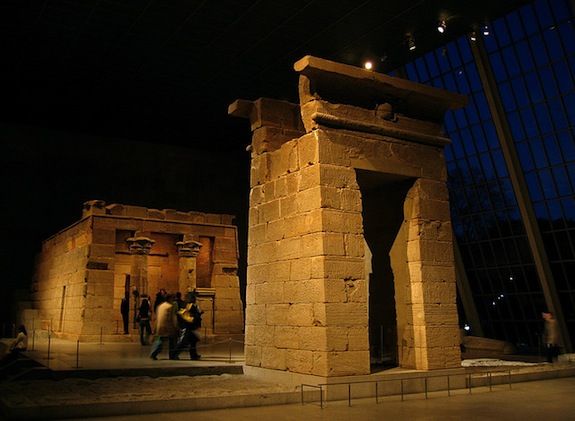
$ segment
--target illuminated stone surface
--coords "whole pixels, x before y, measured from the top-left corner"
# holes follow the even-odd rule
[[[252,133],[246,324],[246,365],[255,367],[328,377],[366,374],[370,372],[369,311],[369,276],[366,272],[362,191],[358,183],[358,169],[385,175],[389,180],[410,182],[403,200],[388,203],[403,212],[403,219],[389,253],[395,293],[397,360],[402,367],[428,370],[460,366],[460,354],[451,230],[443,148],[449,141],[443,137],[441,123],[445,110],[465,104],[463,97],[403,80],[308,56],[297,62],[294,67],[300,74],[300,105],[263,98],[253,102],[240,100],[230,105],[229,114],[250,119]]]
[[[149,209],[143,207],[118,204],[107,205],[102,201],[96,200],[85,203],[81,220],[44,241],[37,265],[33,289],[34,310],[23,314],[26,325],[51,330],[61,337],[98,341],[101,333],[105,340],[122,340],[123,334],[120,301],[128,293],[130,305],[130,331],[136,332],[133,322],[134,308],[139,302],[133,290],[150,295],[152,303],[159,288],[164,288],[169,292],[181,291],[184,296],[188,290],[198,287],[200,307],[205,311],[202,328],[208,333],[241,333],[243,329],[243,305],[241,301],[237,271],[238,260],[237,230],[231,215]],[[201,262],[196,262],[198,255],[202,256]]]

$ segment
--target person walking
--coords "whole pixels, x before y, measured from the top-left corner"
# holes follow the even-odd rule
[[[151,314],[151,306],[147,295],[142,295],[142,300],[138,309],[137,320],[139,325],[140,339],[141,345],[148,345],[149,336],[151,335],[151,326],[150,322]]]
[[[544,339],[546,354],[547,362],[551,363],[557,360],[559,352],[559,332],[557,322],[552,313],[550,312],[543,312],[542,317],[544,321]]]
[[[197,351],[197,344],[200,340],[199,329],[201,326],[201,318],[202,312],[196,302],[196,296],[193,292],[188,295],[188,302],[184,308],[178,311],[178,317],[181,327],[179,339],[173,357],[175,359],[179,359],[179,355],[185,348],[189,347],[190,360],[198,360],[202,357]]]
[[[157,360],[157,356],[162,350],[164,342],[168,341],[169,358],[173,359],[175,348],[175,338],[178,330],[177,327],[177,318],[175,310],[173,306],[174,298],[173,294],[168,294],[165,301],[158,305],[156,312],[156,325],[155,332],[156,338],[153,344],[150,356],[153,360]]]

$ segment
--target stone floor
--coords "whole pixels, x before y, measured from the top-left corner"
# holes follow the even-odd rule
[[[472,394],[462,393],[447,397],[443,394],[432,395],[428,400],[416,398],[401,402],[397,397],[392,397],[377,404],[371,399],[354,400],[350,408],[345,401],[329,403],[323,410],[316,404],[296,404],[259,407],[222,409],[203,411],[145,414],[129,416],[116,416],[92,419],[111,421],[155,420],[178,421],[188,419],[199,419],[205,421],[235,421],[272,420],[276,421],[301,420],[311,421],[322,420],[415,420],[428,421],[439,420],[443,421],[458,420],[474,421],[479,420],[566,421],[575,419],[575,401],[573,394],[575,387],[575,377],[564,378],[515,384],[512,389],[498,388],[490,392],[486,390],[476,392]]]
[[[307,405],[293,405],[301,400],[299,388],[243,375],[225,374],[231,367],[241,370],[243,362],[243,346],[241,338],[221,338],[203,343],[199,350],[203,357],[201,361],[180,360],[174,361],[168,360],[166,350],[156,362],[148,357],[150,347],[132,343],[79,344],[63,340],[51,340],[48,360],[48,341],[37,341],[28,355],[60,375],[58,379],[30,380],[14,378],[0,383],[0,408],[16,419],[47,419],[126,416],[118,419],[152,419],[146,414],[161,413],[163,419],[181,419],[181,411],[204,411],[209,408],[239,408],[235,409],[213,409],[205,413],[204,419],[227,419],[231,413],[235,419],[251,419],[255,416],[265,419],[369,419],[384,414],[398,414],[388,419],[461,419],[452,409],[459,408],[473,420],[472,411],[478,410],[478,414],[492,414],[497,407],[487,403],[491,398],[496,402],[502,398],[500,411],[507,416],[510,410],[506,405],[518,398],[530,403],[529,393],[533,393],[534,399],[549,393],[545,385],[561,387],[575,386],[571,379],[558,380],[554,383],[539,382],[542,386],[534,389],[529,383],[514,383],[511,391],[505,384],[498,384],[487,394],[485,384],[472,390],[479,398],[469,396],[466,389],[455,390],[451,398],[445,399],[446,391],[429,393],[431,399],[425,400],[421,393],[412,394],[405,399],[414,402],[398,402],[398,395],[386,397],[378,406],[373,404],[373,400],[355,399],[351,408],[334,401],[329,402],[326,408],[320,409],[317,399],[309,399]],[[569,361],[552,365],[546,364],[515,368],[518,381],[575,375],[575,364]],[[386,377],[419,374],[409,370],[393,369],[376,375]],[[189,370],[203,368],[221,369],[220,375],[192,375]],[[548,397],[560,407],[570,407],[575,400],[570,397],[556,400],[553,393]],[[428,405],[444,415],[425,418]],[[450,412],[440,412],[441,405],[446,405]],[[543,404],[537,407],[536,413],[547,406]],[[241,407],[260,407],[250,409]]]

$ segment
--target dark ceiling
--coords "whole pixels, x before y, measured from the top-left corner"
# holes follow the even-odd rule
[[[9,109],[0,119],[4,123],[43,127],[107,136],[185,145],[200,149],[217,150],[223,145],[244,149],[248,126],[227,116],[227,105],[237,98],[253,99],[264,96],[296,101],[297,77],[292,68],[293,62],[308,54],[356,65],[369,58],[374,60],[378,71],[387,71],[470,30],[474,26],[500,15],[527,1],[423,0],[384,1],[380,0],[292,0],[286,1],[222,0],[3,0],[0,4],[1,33],[5,46],[2,69],[2,101]],[[406,33],[414,34],[418,49],[411,53],[407,50]],[[443,36],[435,30],[440,17],[447,18],[448,32]]]

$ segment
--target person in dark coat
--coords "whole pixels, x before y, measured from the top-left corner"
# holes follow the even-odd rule
[[[127,299],[122,297],[120,309],[122,317],[124,332],[124,334],[129,334],[129,303]]]
[[[184,308],[178,311],[178,318],[181,326],[179,340],[178,340],[174,354],[174,359],[178,359],[179,354],[186,348],[189,347],[190,360],[198,360],[202,357],[197,351],[197,344],[200,340],[199,329],[201,326],[201,318],[202,312],[196,302],[196,298],[195,294],[188,294],[188,302]]]
[[[150,322],[151,314],[151,306],[147,295],[142,295],[142,300],[138,309],[137,318],[139,325],[140,339],[141,345],[147,345],[149,338],[151,334],[151,326]]]

